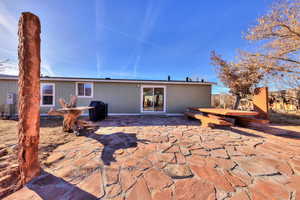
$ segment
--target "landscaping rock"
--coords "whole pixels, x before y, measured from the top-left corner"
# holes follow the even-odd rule
[[[193,177],[193,174],[189,167],[190,166],[185,165],[173,164],[168,164],[164,169],[165,173],[172,178],[177,179],[189,178]]]

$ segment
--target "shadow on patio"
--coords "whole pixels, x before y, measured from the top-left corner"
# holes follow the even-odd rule
[[[280,128],[278,127],[261,125],[261,126],[242,127],[224,127],[220,128],[223,129],[228,130],[241,135],[246,136],[260,138],[265,138],[265,136],[269,135],[281,137],[290,139],[299,140],[300,140],[300,132],[296,131],[288,130],[281,127]],[[261,133],[263,134],[259,134],[259,132]]]
[[[36,199],[51,200],[68,199],[79,200],[83,199],[88,200],[95,200],[100,198],[101,196],[97,197],[90,193],[70,183],[69,183],[62,179],[44,171],[42,171],[41,175],[35,178],[27,184],[22,189],[8,197],[7,200],[22,199]],[[99,185],[101,184],[99,179]],[[97,184],[95,181],[93,184]]]
[[[137,137],[135,133],[129,133],[119,132],[105,135],[99,134],[97,134],[93,132],[88,132],[85,136],[93,139],[98,141],[99,142],[104,145],[104,148],[101,154],[101,158],[104,164],[109,166],[111,162],[115,162],[116,161],[113,155],[114,155],[115,151],[119,150],[120,149],[125,149],[130,148],[137,147],[138,143],[138,142],[146,144],[150,141],[149,140],[145,140],[137,139]]]
[[[183,116],[171,116],[151,115],[147,115],[143,116],[111,116],[106,119],[105,120],[100,122],[95,123],[101,127],[115,127],[134,126],[171,126],[192,125],[199,125],[199,121],[197,120],[189,120]]]

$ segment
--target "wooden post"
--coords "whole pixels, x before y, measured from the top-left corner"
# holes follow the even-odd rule
[[[24,184],[40,174],[40,166],[38,158],[39,131],[40,125],[40,34],[41,30],[39,18],[31,13],[23,12],[19,20],[19,28],[18,32],[19,40],[18,52],[19,62],[19,74],[18,89],[19,87],[18,95],[19,99],[18,106],[19,115],[18,134],[18,145],[19,150],[18,155],[21,183]]]
[[[259,117],[261,119],[269,119],[268,110],[269,109],[268,104],[268,89],[267,87],[263,87],[261,88],[255,88],[254,94],[253,97],[253,102],[254,110],[258,112],[259,112],[258,118]]]

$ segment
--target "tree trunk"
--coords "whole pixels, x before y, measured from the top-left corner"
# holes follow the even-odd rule
[[[241,99],[241,96],[240,95],[236,95],[236,97],[233,109],[238,109],[239,104]]]
[[[19,100],[18,107],[19,113],[18,136],[18,146],[19,150],[18,155],[19,166],[20,172],[21,184],[25,184],[40,174],[40,166],[38,158],[39,131],[40,125],[40,22],[38,17],[30,13],[26,12],[21,15],[19,22],[19,29],[18,33],[19,37],[18,55],[19,59],[19,79],[18,83],[19,91]]]

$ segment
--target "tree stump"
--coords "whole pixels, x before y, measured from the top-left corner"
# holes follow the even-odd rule
[[[19,61],[19,77],[18,86],[19,90],[18,93],[19,99],[18,108],[19,112],[18,135],[18,146],[19,150],[18,155],[19,166],[20,172],[21,184],[25,184],[40,174],[40,166],[38,158],[39,131],[40,125],[40,36],[41,28],[39,18],[31,13],[25,12],[20,16],[18,33],[19,39],[18,53]]]
[[[79,132],[82,128],[81,124],[79,120],[77,120],[80,115],[82,114],[82,110],[71,109],[76,107],[77,97],[75,96],[71,96],[70,98],[70,102],[69,104],[65,103],[65,100],[63,99],[59,99],[59,102],[62,108],[63,109],[58,110],[52,109],[48,112],[48,115],[52,115],[61,116],[64,118],[63,121],[63,131],[66,132],[74,132],[77,134],[79,134]]]

